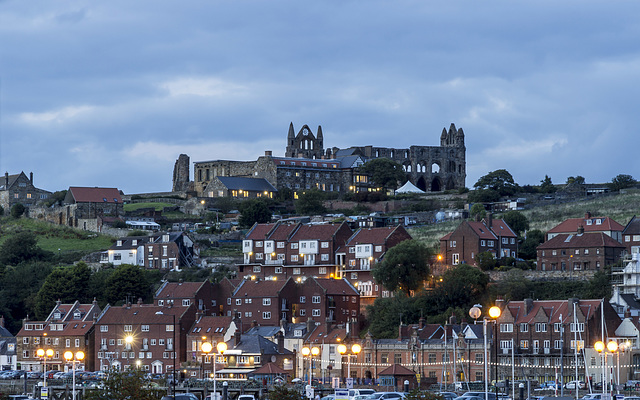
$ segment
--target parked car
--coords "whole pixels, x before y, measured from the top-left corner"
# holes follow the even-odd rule
[[[237,400],[256,400],[254,395],[250,394],[243,394],[238,396]]]
[[[583,396],[580,400],[600,400],[602,395],[601,393],[591,393]]]
[[[199,400],[198,397],[191,393],[179,393],[181,394],[163,396],[160,400]]]
[[[444,399],[445,400],[454,400],[454,399],[459,396],[454,392],[439,392],[435,394],[437,394],[441,395]]]
[[[566,383],[564,387],[566,389],[576,390],[576,386],[580,389],[584,389],[586,386],[585,382],[581,381],[571,381],[567,383]]]

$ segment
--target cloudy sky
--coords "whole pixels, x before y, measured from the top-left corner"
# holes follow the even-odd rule
[[[452,123],[466,131],[468,188],[481,176],[496,169],[508,169],[519,184],[537,184],[547,173],[555,183],[564,183],[568,176],[583,175],[589,183],[609,181],[620,172],[640,178],[640,135],[640,2],[634,1],[376,1],[216,1],[132,1],[0,0],[0,172],[33,172],[37,187],[53,191],[75,186],[114,186],[128,193],[170,190],[174,162],[181,153],[189,154],[192,162],[219,159],[254,160],[266,150],[283,156],[289,122],[298,130],[305,124],[323,127],[325,147],[438,145],[441,131]]]

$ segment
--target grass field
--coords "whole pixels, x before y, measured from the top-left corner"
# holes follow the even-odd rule
[[[109,237],[91,232],[76,230],[68,227],[53,225],[49,223],[26,218],[15,219],[8,217],[4,217],[0,219],[0,244],[4,242],[7,238],[17,233],[27,231],[33,232],[36,235],[38,244],[44,250],[55,252],[79,251],[87,254],[93,252],[107,250],[113,243],[113,239]]]
[[[174,207],[176,204],[167,203],[151,202],[146,203],[139,203],[123,204],[123,208],[125,212],[133,211],[137,210],[141,208],[153,208],[157,211],[162,211],[166,207]]]

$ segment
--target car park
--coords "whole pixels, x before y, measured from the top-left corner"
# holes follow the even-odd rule
[[[435,393],[443,397],[444,399],[445,400],[454,400],[454,399],[459,396],[454,392],[439,392]]]
[[[575,390],[576,388],[583,389],[586,387],[585,383],[582,381],[574,381],[576,380],[568,382],[564,385],[565,390],[566,389]]]
[[[199,400],[198,397],[191,393],[179,393],[181,394],[163,396],[160,400]]]
[[[238,396],[237,400],[256,400],[254,395],[250,394],[243,394]]]

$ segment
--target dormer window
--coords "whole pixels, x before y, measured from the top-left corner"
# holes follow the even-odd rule
[[[122,240],[117,240],[117,246],[122,246]]]
[[[62,314],[59,312],[55,312],[54,314],[54,318],[56,319],[60,319],[62,318]]]
[[[76,319],[80,319],[81,317],[81,312],[77,311],[75,312],[74,313],[74,318]]]

